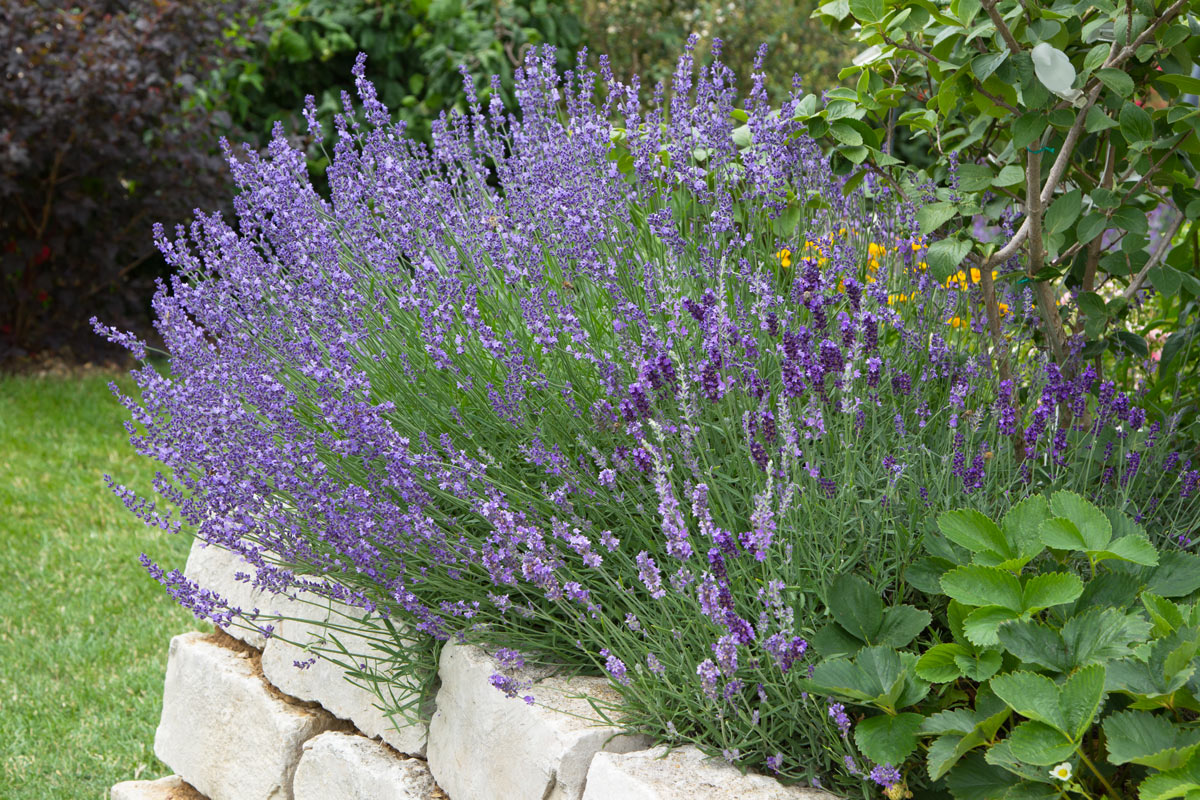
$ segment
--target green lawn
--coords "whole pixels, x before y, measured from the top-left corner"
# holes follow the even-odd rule
[[[140,490],[148,490],[155,465],[133,453],[121,424],[127,416],[106,387],[115,374],[92,374],[81,377],[0,377],[0,796],[6,800],[43,800],[47,798],[106,798],[109,785],[135,777],[158,777],[170,771],[153,756],[153,734],[158,721],[168,640],[173,634],[202,627],[189,613],[175,605],[137,562],[143,551],[167,568],[183,566],[191,537],[171,536],[140,524],[104,486],[103,473]]]

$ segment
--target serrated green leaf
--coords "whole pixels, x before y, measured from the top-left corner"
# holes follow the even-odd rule
[[[1017,556],[1017,549],[1008,539],[1004,531],[987,517],[978,511],[970,509],[943,512],[937,519],[938,529],[947,539],[975,554],[986,553],[998,560],[1003,560]]]
[[[965,677],[977,682],[983,682],[995,675],[1002,665],[1002,654],[997,650],[985,650],[981,652],[954,656],[954,661]]]
[[[960,677],[963,672],[955,660],[956,655],[969,655],[969,651],[965,646],[955,643],[942,643],[931,648],[923,654],[917,663],[916,672],[924,680],[940,683],[948,683]]]
[[[1143,535],[1130,535],[1111,541],[1106,549],[1088,552],[1095,562],[1112,559],[1148,566],[1155,566],[1158,562],[1158,552],[1151,542]]]
[[[1071,603],[1081,595],[1083,590],[1083,583],[1077,576],[1067,573],[1044,573],[1030,578],[1024,585],[1021,611],[1026,614],[1042,610],[1050,607]]]
[[[983,606],[996,605],[1019,612],[1023,609],[1023,596],[1020,581],[1013,574],[997,568],[974,565],[968,565],[955,568],[942,577],[941,583],[944,593],[952,599],[969,606]]]
[[[1200,759],[1192,759],[1189,763],[1176,769],[1161,772],[1150,776],[1143,781],[1139,787],[1139,800],[1171,800],[1175,798],[1185,798],[1185,800],[1194,800],[1195,793],[1200,791]]]
[[[878,763],[902,764],[916,749],[919,743],[917,733],[925,719],[921,714],[907,712],[894,715],[886,714],[870,717],[855,724],[854,733],[855,743],[866,758]]]
[[[1063,717],[1067,725],[1065,732],[1075,740],[1080,740],[1090,727],[1105,695],[1105,666],[1101,664],[1093,664],[1077,671],[1069,677],[1061,688],[1060,705]]]
[[[978,733],[970,733],[966,735],[948,734],[937,737],[929,746],[926,757],[927,769],[930,779],[936,781],[942,777],[969,752],[985,742],[984,738]]]
[[[1200,589],[1200,555],[1179,551],[1167,551],[1159,554],[1159,565],[1146,575],[1147,590],[1164,597],[1183,597]]]
[[[1038,666],[1061,672],[1067,672],[1071,667],[1067,646],[1059,632],[1043,624],[1029,620],[1014,620],[1000,626],[997,633],[1000,645],[1024,664]]]
[[[986,763],[981,753],[975,752],[964,757],[945,777],[946,786],[956,800],[1001,800],[1014,783],[1011,775],[1003,769]]]
[[[1007,559],[1005,563],[992,565],[1016,571],[1045,548],[1040,539],[1040,527],[1042,522],[1049,518],[1050,514],[1048,501],[1042,495],[1034,495],[1020,501],[1009,510],[1001,521],[1001,526],[1005,539],[1015,547],[1016,555]]]
[[[954,733],[964,735],[974,730],[977,724],[977,715],[973,711],[966,709],[953,709],[939,712],[925,718],[919,730],[923,734],[937,734]]]
[[[978,647],[994,647],[999,643],[997,632],[998,627],[1005,622],[1019,618],[1019,612],[997,605],[991,605],[975,609],[963,619],[963,627],[965,638]]]
[[[1063,733],[1051,726],[1038,721],[1031,720],[1020,724],[1009,734],[1008,740],[1013,755],[1022,762],[1035,765],[1046,766],[1058,763],[1069,758],[1074,752],[1078,744]]]
[[[1107,546],[1112,536],[1112,524],[1100,509],[1076,493],[1065,491],[1058,491],[1050,499],[1051,511],[1059,517],[1067,518],[1075,524],[1087,549],[1098,550]]]
[[[814,668],[811,680],[812,685],[825,693],[854,700],[858,702],[867,702],[880,695],[884,692],[873,677],[867,675],[855,664],[849,660],[837,658],[823,661]]]
[[[1091,607],[1067,620],[1063,625],[1060,635],[1065,645],[1069,663],[1061,672],[1095,663],[1105,663],[1131,655],[1134,647],[1145,641],[1150,632],[1151,624],[1139,615],[1129,615],[1115,608]]]
[[[1039,782],[1044,785],[1049,783],[1048,771],[1040,767],[1027,764],[1019,760],[1012,752],[1011,745],[1007,738],[996,743],[985,752],[984,756],[987,763],[996,766],[1001,767],[1011,774],[1032,781]]]
[[[1029,719],[1044,723],[1068,735],[1070,723],[1060,705],[1060,696],[1063,690],[1048,677],[1028,671],[1016,671],[993,677],[989,685],[995,694],[1017,713]],[[1023,760],[1029,760],[1019,756]]]
[[[1102,722],[1110,762],[1114,764],[1134,763],[1160,770],[1171,770],[1183,766],[1197,750],[1200,742],[1200,729],[1192,728],[1185,729],[1175,725],[1166,716],[1145,711],[1122,711],[1110,715]]]

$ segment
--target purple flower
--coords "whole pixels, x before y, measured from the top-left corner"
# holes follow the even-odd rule
[[[697,674],[700,678],[702,690],[707,697],[714,702],[719,699],[718,686],[720,672],[716,664],[710,659],[706,659],[697,666]]]
[[[848,716],[845,712],[844,706],[840,703],[831,703],[828,708],[828,716],[833,719],[839,730],[841,736],[846,737],[850,731],[851,722]]]
[[[616,681],[622,685],[626,686],[630,685],[630,679],[627,674],[627,668],[623,661],[614,655],[607,649],[600,649],[600,655],[606,659],[605,664],[605,669],[612,677]]]
[[[650,593],[651,597],[655,599],[661,599],[666,593],[662,584],[661,573],[653,558],[645,551],[640,551],[636,558],[639,571],[639,578]]]

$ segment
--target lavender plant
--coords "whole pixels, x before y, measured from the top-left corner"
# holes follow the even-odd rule
[[[798,86],[778,109],[766,97],[761,51],[747,100],[738,108],[734,76],[720,63],[718,42],[712,63],[697,69],[689,46],[669,87],[657,85],[648,101],[602,66],[557,73],[552,49],[531,53],[515,80],[520,113],[479,104],[465,75],[471,113],[440,118],[430,147],[414,143],[378,100],[361,58],[353,71],[361,109],[346,94],[331,140],[328,201],[309,185],[304,155],[279,134],[265,153],[227,151],[237,186],[236,224],[210,214],[156,243],[178,272],[153,299],[170,370],[137,369],[140,399],[126,397],[133,445],[165,466],[156,488],[178,511],[178,519],[113,484],[139,517],[243,554],[262,588],[346,602],[388,622],[376,630],[395,667],[363,678],[376,687],[429,674],[432,643],[456,637],[481,643],[513,665],[528,658],[606,673],[622,697],[625,723],[671,742],[693,742],[740,765],[855,793],[873,785],[848,783],[841,764],[854,753],[844,713],[802,690],[809,635],[825,621],[824,592],[838,574],[858,572],[895,605],[916,593],[906,573],[933,518],[946,508],[971,507],[992,515],[1045,488],[1070,489],[1138,516],[1158,540],[1184,546],[1200,472],[1170,446],[1174,431],[1146,426],[1134,400],[1085,369],[1069,379],[1035,353],[999,382],[981,344],[983,305],[975,273],[939,285],[925,271],[914,202],[869,181],[848,189],[794,118],[805,98]],[[178,600],[204,617],[268,626],[268,620],[147,563]],[[1027,292],[1005,296],[1003,330],[1021,342],[1036,311]],[[145,360],[146,345],[96,322],[97,328]],[[526,691],[502,673],[493,682],[514,697]],[[310,135],[327,141],[309,101]],[[409,642],[392,621],[428,635]]]

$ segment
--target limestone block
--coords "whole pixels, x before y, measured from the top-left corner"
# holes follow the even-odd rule
[[[443,650],[439,672],[442,682],[429,732],[428,763],[435,780],[452,798],[470,800],[581,800],[591,758],[602,749],[620,754],[649,746],[649,741],[639,736],[614,736],[620,728],[600,722],[591,706],[578,695],[586,694],[612,701],[617,695],[599,678],[543,678],[528,691],[537,702],[531,706],[518,699],[508,698],[489,683],[489,677],[500,670],[495,660],[476,647],[448,644]]]
[[[425,754],[427,730],[424,724],[409,725],[399,714],[390,720],[378,706],[381,701],[374,693],[348,681],[341,666],[320,654],[327,653],[343,663],[350,661],[338,644],[373,667],[377,662],[368,655],[374,651],[369,639],[354,632],[356,625],[360,625],[365,612],[328,600],[324,609],[315,604],[305,604],[305,608],[294,613],[314,621],[283,620],[277,623],[275,634],[267,643],[262,658],[263,673],[268,680],[285,693],[303,700],[314,701],[338,717],[350,721],[367,736],[377,736],[402,753],[421,756]],[[393,697],[396,706],[407,705],[411,697]],[[317,660],[309,666],[299,669],[295,664],[309,662],[315,653]],[[305,645],[312,652],[307,652],[283,639]],[[403,689],[385,687],[384,691],[400,693]]]
[[[113,786],[110,791],[109,800],[206,800],[202,795],[176,774],[152,781],[141,780],[121,782]]]
[[[839,800],[833,795],[818,789],[783,786],[771,777],[753,774],[743,775],[733,766],[723,761],[709,759],[696,747],[686,746],[668,752],[668,748],[660,747],[626,754],[600,753],[592,759],[582,800],[610,800],[617,797],[623,800]]]
[[[155,755],[210,800],[292,800],[291,783],[305,741],[340,724],[323,710],[287,698],[261,679],[257,653],[220,634],[185,633],[171,639],[165,682],[162,717],[155,736]],[[221,645],[221,639],[239,649]]]
[[[425,800],[433,793],[434,782],[424,761],[397,755],[382,744],[359,735],[328,731],[306,742],[293,782],[294,800]]]
[[[238,581],[233,578],[239,572],[253,574],[254,568],[237,554],[214,545],[207,545],[197,538],[192,545],[184,571],[185,577],[199,584],[201,588],[214,591],[232,607],[238,607],[248,614],[257,608],[268,617],[275,614],[292,615],[297,607],[296,602],[283,595],[274,595],[255,589],[248,583]],[[260,650],[266,645],[266,638],[243,621],[235,619],[234,625],[223,629],[232,636]],[[263,624],[274,624],[273,619],[263,619]],[[308,604],[300,604],[301,609]],[[294,615],[303,616],[302,612]]]

